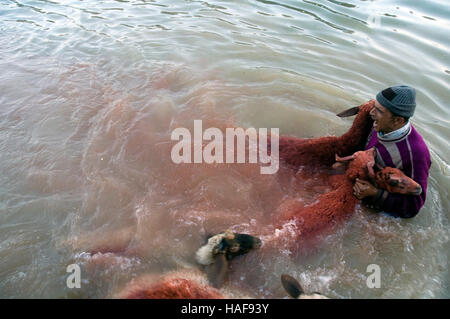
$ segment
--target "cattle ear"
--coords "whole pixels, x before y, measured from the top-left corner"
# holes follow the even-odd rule
[[[359,107],[353,107],[337,114],[338,117],[347,117],[355,115],[359,112]]]
[[[222,286],[226,279],[228,274],[228,262],[225,256],[225,254],[220,254],[216,256],[213,264],[208,266],[207,272],[208,278],[208,279],[213,287],[218,288]]]
[[[297,280],[291,276],[286,274],[282,274],[281,277],[281,282],[286,292],[293,298],[297,299],[304,292],[302,288]]]

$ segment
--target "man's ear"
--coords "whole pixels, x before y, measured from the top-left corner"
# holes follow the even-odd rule
[[[399,116],[394,116],[393,114],[393,120],[395,125],[402,126],[406,124],[405,119],[403,117]]]

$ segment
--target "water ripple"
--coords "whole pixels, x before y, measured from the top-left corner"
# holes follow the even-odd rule
[[[256,259],[242,259],[241,265],[254,265],[257,271],[241,277],[263,297],[280,297],[278,273],[287,271],[334,297],[361,298],[404,297],[448,297],[450,293],[445,286],[450,204],[448,199],[449,179],[449,129],[448,86],[450,63],[448,56],[449,10],[445,0],[421,2],[339,0],[167,1],[92,0],[38,1],[13,0],[0,2],[0,172],[1,266],[8,271],[0,274],[1,297],[33,297],[45,290],[49,297],[64,295],[60,287],[46,287],[56,280],[41,273],[62,273],[68,261],[81,251],[64,250],[58,257],[54,249],[69,236],[82,236],[96,229],[107,236],[109,229],[138,224],[139,228],[134,243],[145,242],[142,259],[157,272],[189,262],[188,249],[194,251],[205,233],[229,216],[229,227],[249,231],[279,208],[279,203],[287,197],[315,200],[306,189],[293,189],[295,179],[264,178],[242,167],[227,169],[170,166],[170,133],[175,127],[192,125],[193,119],[203,119],[213,126],[235,124],[240,126],[277,127],[285,134],[300,136],[317,136],[343,133],[352,121],[336,118],[335,113],[373,97],[381,89],[391,84],[405,83],[416,86],[418,106],[413,121],[430,148],[433,161],[428,198],[424,210],[412,221],[402,221],[375,214],[358,205],[354,220],[344,229],[326,239],[324,249],[307,259],[293,257],[283,244],[278,252],[258,255]],[[365,267],[372,262],[381,263],[387,281],[383,292],[365,289]],[[105,296],[109,287],[97,291],[83,291],[80,296]],[[154,238],[160,241],[148,250]],[[132,276],[126,268],[122,276]],[[36,247],[41,254],[30,253]],[[136,207],[143,209],[136,217]]]

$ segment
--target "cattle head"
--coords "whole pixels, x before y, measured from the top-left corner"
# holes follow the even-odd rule
[[[206,245],[202,246],[196,253],[196,258],[199,263],[205,265],[209,280],[212,285],[217,288],[221,286],[226,279],[228,271],[228,262],[235,257],[241,255],[248,253],[250,250],[258,248],[261,246],[261,241],[259,238],[246,234],[242,234],[234,233],[229,230],[210,237]]]
[[[391,193],[414,195],[416,196],[421,194],[422,188],[419,184],[409,177],[405,175],[402,171],[396,168],[386,167],[381,170],[377,172],[375,180],[378,187],[385,189]]]

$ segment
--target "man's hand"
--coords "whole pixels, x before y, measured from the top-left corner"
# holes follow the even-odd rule
[[[353,193],[358,199],[362,199],[366,197],[372,197],[377,195],[378,189],[369,182],[364,180],[359,179],[357,178],[353,188]]]

